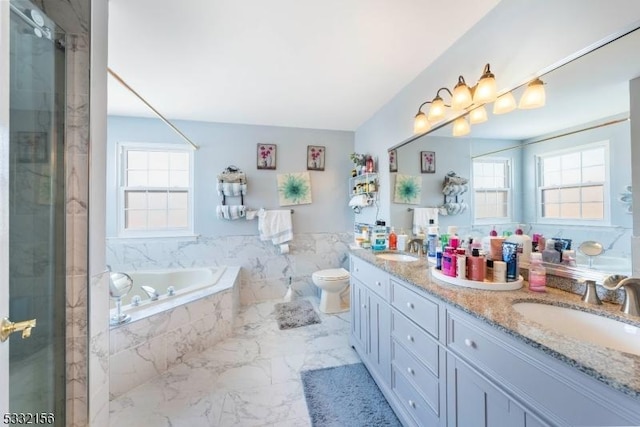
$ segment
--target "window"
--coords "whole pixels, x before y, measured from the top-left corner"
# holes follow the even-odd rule
[[[180,146],[176,146],[122,143],[120,147],[120,170],[119,227],[121,236],[143,237],[193,234],[193,211],[192,207],[193,189],[193,176],[192,172],[193,150]]]
[[[608,180],[607,160],[608,156],[608,142],[585,145],[566,151],[552,153],[538,158],[539,182],[538,192],[540,203],[539,213],[542,219],[601,221],[605,220],[605,184]]]
[[[508,159],[492,158],[473,159],[473,177],[474,217],[476,222],[485,222],[491,219],[494,223],[496,218],[504,220],[506,222],[510,221],[511,211],[511,190],[510,165]]]

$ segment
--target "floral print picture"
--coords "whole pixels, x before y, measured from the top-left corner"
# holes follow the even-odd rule
[[[257,144],[257,169],[267,169],[276,170],[276,144]]]
[[[325,156],[326,148],[323,146],[308,146],[307,151],[307,170],[324,171],[325,163]]]
[[[308,204],[312,203],[311,188],[310,175],[308,171],[299,173],[277,174],[277,181],[280,206],[284,206],[304,204]]]
[[[421,204],[421,192],[422,180],[421,176],[413,176],[398,174],[396,176],[394,200],[395,203],[417,204]]]
[[[421,173],[436,173],[436,167],[435,162],[436,158],[435,156],[435,152],[431,151],[420,151],[421,161]]]
[[[390,150],[388,151],[389,159],[389,172],[397,172],[398,170],[397,156],[397,152],[394,148],[394,150]]]

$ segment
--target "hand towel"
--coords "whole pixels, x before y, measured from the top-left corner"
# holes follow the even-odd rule
[[[271,240],[274,245],[279,245],[291,240],[293,236],[292,231],[291,210],[267,210],[261,209],[258,214],[259,221],[258,226],[261,241]]]
[[[432,219],[434,220],[434,225],[438,225],[438,208],[414,208],[413,215],[413,226],[412,231],[414,235],[415,235],[422,231],[426,234],[427,230],[429,226],[429,220]]]

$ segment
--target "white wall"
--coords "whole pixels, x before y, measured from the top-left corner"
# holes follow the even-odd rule
[[[233,164],[247,173],[248,189],[244,204],[249,208],[279,209],[276,178],[277,174],[306,171],[306,153],[308,145],[326,146],[325,171],[310,171],[313,204],[292,206],[295,211],[293,218],[294,233],[327,232],[344,232],[352,229],[353,217],[348,205],[348,180],[351,168],[349,155],[353,150],[353,132],[212,123],[189,121],[174,121],[175,125],[201,148],[195,152],[195,234],[207,236],[257,235],[257,221],[223,221],[216,218],[215,209],[220,200],[215,190],[216,176],[228,166]],[[157,119],[116,117],[109,117],[108,123],[107,176],[107,237],[116,237],[116,146],[118,142],[184,143],[166,124]],[[277,144],[277,170],[258,170],[256,164],[256,148],[258,143]]]

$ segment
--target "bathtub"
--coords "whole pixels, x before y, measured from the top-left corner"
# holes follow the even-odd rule
[[[132,317],[129,322],[111,326],[109,355],[110,397],[114,398],[169,369],[194,354],[209,348],[232,334],[234,322],[239,306],[240,266],[211,267],[125,272],[133,278],[134,286],[123,306],[123,311]],[[140,288],[143,284],[157,289],[161,297],[153,302]],[[132,306],[130,302],[132,296],[137,294],[144,297],[140,306]],[[167,289],[170,285],[176,288],[175,295],[167,296]]]
[[[154,270],[145,270],[125,272],[132,278],[133,282],[132,290],[122,298],[122,311],[132,316],[132,320],[158,313],[193,300],[228,288],[221,280],[226,270],[226,266],[205,266],[207,267]],[[141,286],[148,286],[154,288],[159,294],[159,298],[154,301],[142,290]],[[140,301],[138,305],[131,304],[135,296],[140,296]],[[115,314],[115,303],[111,300],[111,314]],[[173,295],[169,294],[169,287],[173,288]]]

